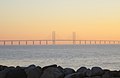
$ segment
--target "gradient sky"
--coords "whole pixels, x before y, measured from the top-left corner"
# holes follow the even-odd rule
[[[77,33],[77,39],[95,39],[120,40],[120,0],[0,0],[0,39],[46,39],[51,38],[51,32],[56,30],[57,38],[61,39],[66,38],[64,39],[70,38],[73,31]]]

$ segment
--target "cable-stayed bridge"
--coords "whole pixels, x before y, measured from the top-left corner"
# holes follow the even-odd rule
[[[83,45],[90,44],[88,45],[97,44],[101,45],[104,44],[120,44],[120,40],[80,40],[76,39],[76,34],[77,33],[73,32],[72,37],[72,39],[56,39],[56,35],[55,32],[52,32],[52,36],[51,37],[52,39],[37,40],[0,40],[0,45],[48,45],[63,44],[71,44],[76,45],[74,44],[78,45],[82,45],[83,43]]]
[[[100,44],[98,45],[103,44],[120,44],[120,41],[118,40],[0,40],[0,45],[49,45],[62,44],[77,44],[75,45],[80,44],[78,45],[86,44],[84,45],[88,44],[92,44],[90,45],[95,44]]]

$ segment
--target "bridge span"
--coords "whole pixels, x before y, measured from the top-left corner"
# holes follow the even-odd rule
[[[96,44],[97,46],[97,44],[101,45],[106,44],[120,44],[120,40],[0,40],[0,45],[53,45],[66,44],[71,44],[76,45],[74,44],[79,45],[87,45],[87,44],[91,45]]]

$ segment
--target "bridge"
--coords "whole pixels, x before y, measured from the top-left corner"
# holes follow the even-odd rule
[[[0,40],[0,45],[49,45],[62,44],[72,44],[76,45],[74,44],[79,45],[77,44],[82,45],[83,44],[84,45],[91,44],[89,45],[96,44],[100,44],[98,45],[103,44],[120,44],[120,40]],[[61,42],[63,43],[60,43]]]
[[[52,39],[37,40],[0,40],[0,45],[48,45],[63,44],[71,44],[76,45],[74,44],[79,45],[83,45],[81,44],[85,45],[89,44],[90,45],[97,44],[101,45],[106,44],[120,44],[120,40],[80,40],[76,39],[76,34],[77,33],[73,32],[72,37],[72,39],[56,39],[56,35],[55,32],[52,32],[52,36],[51,37]]]

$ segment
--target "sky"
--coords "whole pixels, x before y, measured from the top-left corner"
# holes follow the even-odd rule
[[[72,37],[72,32],[76,32],[77,38],[77,39],[96,40],[120,40],[120,0],[0,0],[0,40],[19,39],[51,39],[51,35],[52,31],[56,31],[57,39],[71,39]]]

